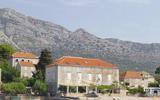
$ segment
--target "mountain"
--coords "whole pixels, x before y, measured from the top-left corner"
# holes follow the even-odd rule
[[[4,9],[0,9],[0,28],[1,34],[0,43],[2,43],[6,42],[12,44],[15,49],[23,51],[28,51],[33,52],[37,54],[39,54],[42,49],[47,48],[52,52],[54,58],[56,58],[65,55],[77,56],[90,57],[94,57],[102,59],[110,62],[115,64],[122,70],[132,69],[133,70],[143,70],[151,72],[153,72],[155,69],[160,63],[160,44],[152,43],[154,44],[145,44],[132,42],[128,41],[124,41],[116,39],[108,38],[103,39],[91,34],[85,30],[81,28],[73,32],[59,25],[50,22],[37,19],[33,18],[29,16],[26,16],[12,9],[6,8],[2,8]]]

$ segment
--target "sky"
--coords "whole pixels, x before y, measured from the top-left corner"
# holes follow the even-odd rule
[[[79,28],[83,28],[89,32],[99,37],[104,38],[117,38],[123,40],[127,40],[136,42],[149,43],[160,43],[160,8],[159,3],[160,5],[160,0],[0,0],[0,7],[3,8],[11,8],[16,10],[28,16],[32,16],[32,17],[44,20],[54,22],[52,23],[58,24],[72,31],[74,31]]]

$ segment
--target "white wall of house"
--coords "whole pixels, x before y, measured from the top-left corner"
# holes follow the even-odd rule
[[[134,78],[136,79],[130,78],[128,79],[124,79],[124,83],[125,82],[129,83],[129,86],[132,87],[136,87],[140,86],[146,88],[147,88],[149,83],[153,83],[155,81],[154,78],[148,78],[148,79],[136,78],[138,79]]]
[[[17,65],[17,69],[20,73],[20,77],[22,78],[24,77],[31,78],[32,76],[34,71],[35,73],[36,69],[35,67],[21,66],[19,64]]]
[[[38,64],[39,60],[38,58],[34,59],[24,58],[11,58],[10,61],[12,67],[16,67],[18,63],[18,62],[23,61],[29,62],[28,61],[33,63],[34,64]]]
[[[80,67],[76,66],[59,66],[58,69],[58,84],[65,85],[78,86],[76,85],[80,86],[84,86],[92,84],[97,84],[110,85],[115,81],[119,82],[119,73],[118,69],[107,68],[95,67],[86,67],[78,66]],[[101,81],[97,82],[97,76],[101,77],[100,78],[100,80]],[[107,77],[108,76],[110,77]]]
[[[47,67],[46,70],[46,80],[45,80],[49,88],[50,89],[55,90],[57,89],[59,85],[68,86],[90,86],[91,84],[100,85],[111,85],[114,81],[119,82],[119,71],[118,69],[101,67],[91,67],[73,66],[55,66],[51,67]],[[110,77],[107,77],[108,76]]]

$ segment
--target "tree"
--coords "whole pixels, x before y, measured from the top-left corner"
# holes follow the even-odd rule
[[[156,68],[155,74],[160,75],[160,66]]]
[[[41,95],[45,94],[47,90],[47,86],[46,85],[43,81],[39,80],[36,80],[36,81],[33,86],[33,90],[37,95]]]
[[[43,81],[44,79],[43,75],[41,71],[42,70],[37,70],[35,73],[34,72],[32,78],[33,76],[34,80],[38,80]]]
[[[155,75],[155,79],[160,85],[160,75]]]
[[[52,61],[52,59],[51,52],[46,49],[45,49],[41,51],[41,54],[39,58],[40,59],[38,65],[37,64],[37,69],[42,71],[43,76],[45,76],[45,67],[51,63]]]
[[[156,68],[155,72],[156,76],[155,74],[155,79],[158,83],[159,85],[160,83],[160,66]]]
[[[12,80],[16,77],[19,77],[19,72],[16,70],[17,69],[10,66],[9,65],[8,61],[4,59],[0,61],[0,67],[2,70],[2,82],[6,83],[9,82],[14,81]]]
[[[12,49],[11,45],[7,44],[1,44],[0,47],[0,58],[7,59],[9,59],[10,55],[14,52],[13,47]]]
[[[6,44],[0,44],[0,67],[2,70],[2,82],[6,82],[4,83],[9,82],[11,82],[13,79],[14,78],[18,76],[19,75],[16,69],[10,66],[9,62],[8,61],[9,57],[11,56],[14,51],[12,47],[10,46],[12,45]]]
[[[155,83],[150,83],[149,82],[148,87],[159,87],[159,83],[157,82],[153,82]]]

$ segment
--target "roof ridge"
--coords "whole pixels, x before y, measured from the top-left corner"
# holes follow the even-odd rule
[[[73,65],[86,66],[95,67],[93,66],[98,67],[109,67],[116,68],[116,66],[115,65],[110,63],[97,58],[85,58],[81,57],[69,56],[64,56],[60,58],[56,60],[54,60],[56,61],[49,65]]]
[[[38,58],[38,56],[31,52],[18,52],[20,51],[14,53],[13,52],[12,57],[19,58]]]

